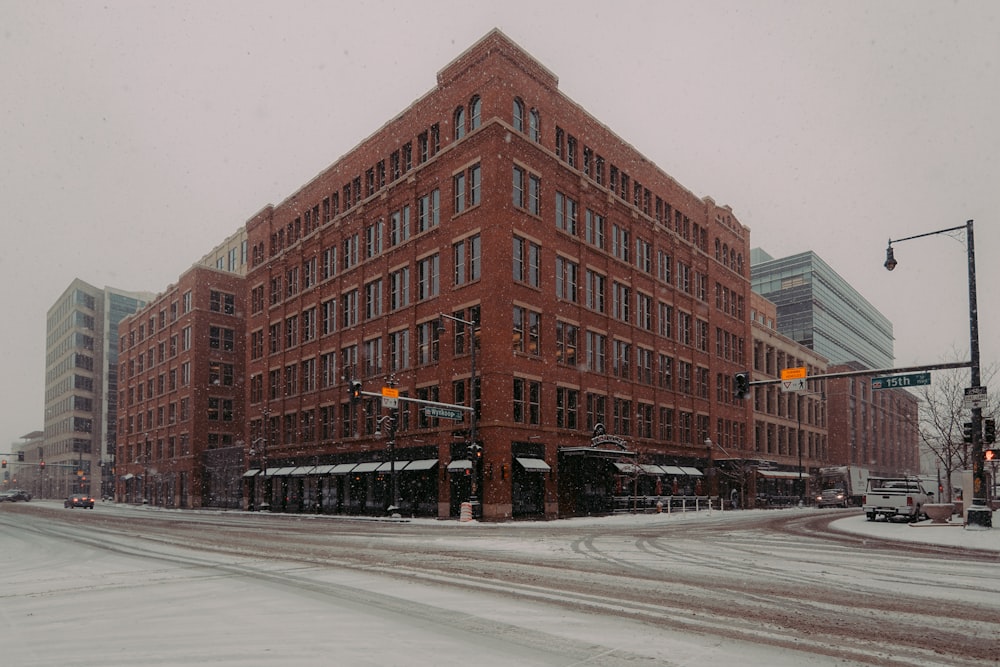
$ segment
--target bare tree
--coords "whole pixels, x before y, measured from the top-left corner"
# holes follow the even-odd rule
[[[969,421],[969,415],[964,406],[965,389],[969,384],[968,370],[963,369],[934,371],[933,383],[914,390],[921,400],[919,423],[919,436],[922,444],[933,456],[943,474],[941,481],[945,487],[946,501],[952,502],[951,474],[956,471],[972,468],[971,444],[964,442],[964,424]],[[981,384],[988,387],[996,374],[996,367],[992,365],[981,372]],[[996,417],[997,402],[992,398],[987,409],[983,410],[984,419]]]

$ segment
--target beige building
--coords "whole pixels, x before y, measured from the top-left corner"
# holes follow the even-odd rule
[[[788,391],[780,381],[782,369],[805,368],[807,377],[827,373],[828,360],[810,349],[778,333],[776,329],[776,305],[754,292],[751,296],[751,320],[753,344],[752,381],[771,383],[752,386],[753,433],[752,450],[746,457],[762,462],[757,473],[756,493],[788,502],[811,494],[810,477],[816,475],[819,467],[830,464],[827,428],[827,406],[824,380],[807,380],[804,391]]]

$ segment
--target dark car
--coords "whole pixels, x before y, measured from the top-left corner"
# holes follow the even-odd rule
[[[848,507],[848,499],[844,490],[839,488],[824,489],[821,494],[816,497],[817,506],[821,508],[833,506]]]
[[[95,501],[94,498],[86,494],[78,493],[69,496],[64,503],[64,507],[69,508],[79,507],[93,509],[95,505]]]
[[[0,501],[8,501],[12,502],[21,501],[30,501],[32,497],[30,493],[22,489],[10,489],[2,494],[0,497]]]

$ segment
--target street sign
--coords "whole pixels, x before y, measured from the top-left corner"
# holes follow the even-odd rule
[[[804,391],[806,388],[806,382],[805,378],[797,378],[799,379],[783,380],[781,382],[781,388],[782,392],[793,392]]]
[[[980,387],[969,387],[964,390],[964,409],[987,408],[987,389],[984,385]]]
[[[806,367],[794,367],[781,370],[781,380],[793,380],[802,379],[807,377],[807,371]]]
[[[382,407],[391,409],[398,408],[399,399],[396,397],[387,396],[383,395],[381,402]]]
[[[381,395],[384,397],[395,398],[399,398],[399,390],[394,388],[388,387],[381,387]]]
[[[923,372],[921,373],[903,374],[899,375],[878,377],[871,380],[873,390],[881,389],[900,388],[927,385],[931,384],[931,372]]]
[[[462,411],[457,409],[453,409],[434,406],[426,406],[423,409],[426,416],[436,418],[448,419],[457,421],[461,421],[463,418]]]

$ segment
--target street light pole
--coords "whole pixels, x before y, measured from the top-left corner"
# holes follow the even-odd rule
[[[444,331],[443,320],[448,319],[469,327],[470,361],[471,359],[469,401],[469,405],[472,409],[470,413],[469,446],[471,473],[470,494],[469,501],[472,505],[474,512],[477,498],[477,476],[476,453],[479,447],[478,442],[476,400],[478,394],[476,386],[476,352],[477,342],[475,332],[477,323],[469,321],[450,315],[439,313],[438,331]]]
[[[379,418],[376,423],[377,427],[375,435],[379,435],[379,429],[384,427],[387,433],[387,447],[389,452],[390,458],[391,492],[392,496],[388,510],[390,515],[395,515],[399,510],[399,499],[395,448],[396,418],[391,415],[386,415]]]
[[[973,220],[969,220],[963,225],[889,241],[884,265],[887,270],[891,271],[899,264],[894,257],[892,244],[921,237],[964,230],[966,234],[967,248],[969,306],[971,387],[975,389],[981,387],[981,377],[977,295]],[[967,527],[973,529],[990,529],[992,525],[992,512],[987,504],[987,483],[983,456],[982,411],[980,404],[976,401],[971,409],[973,476],[973,503],[967,511]]]

